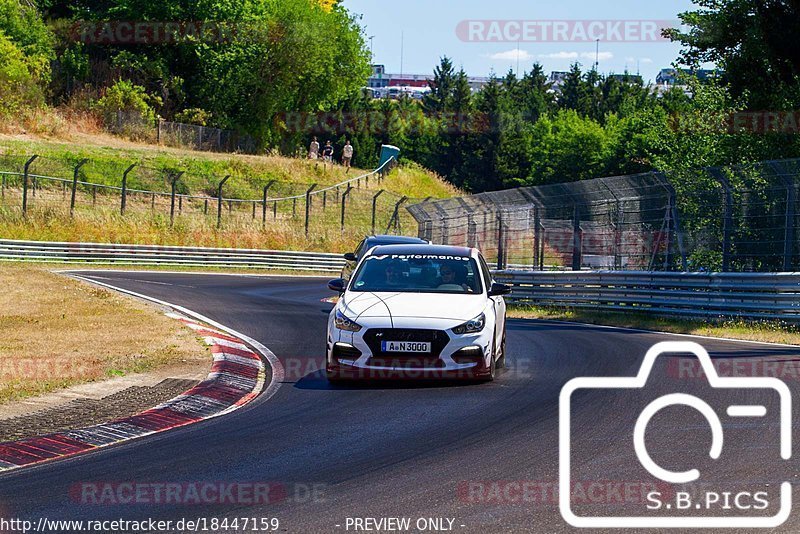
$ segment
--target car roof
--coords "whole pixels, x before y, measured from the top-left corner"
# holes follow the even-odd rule
[[[415,244],[407,244],[403,245],[384,245],[375,247],[372,251],[371,255],[414,255],[418,254],[427,255],[445,255],[467,257],[471,257],[473,249],[465,247],[427,244],[423,245]]]
[[[428,242],[420,238],[408,236],[388,235],[375,235],[366,237],[368,243],[376,242],[377,241],[381,243],[387,244],[427,244]]]

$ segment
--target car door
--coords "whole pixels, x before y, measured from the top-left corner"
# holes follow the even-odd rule
[[[493,304],[495,315],[495,330],[494,334],[495,338],[496,346],[499,347],[502,341],[502,337],[505,325],[505,321],[506,309],[505,302],[502,296],[497,296],[493,297],[489,297]],[[487,292],[490,290],[494,281],[490,270],[483,256],[479,254],[479,262]]]

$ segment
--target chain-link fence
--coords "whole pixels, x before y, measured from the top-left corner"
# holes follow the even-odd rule
[[[252,154],[256,153],[258,147],[254,139],[250,136],[241,134],[235,131],[197,125],[157,120],[157,140],[160,144],[217,152],[232,152]]]
[[[136,113],[117,111],[113,118],[113,122],[108,125],[110,131],[130,138],[149,141],[168,146],[205,151],[237,153],[254,154],[258,152],[258,145],[253,137],[236,131],[185,123],[166,121],[161,119],[149,120]]]
[[[571,269],[734,271],[800,271],[800,244],[798,230],[798,184],[800,176],[800,160],[784,160],[742,166],[705,169],[681,173],[650,173],[523,188],[411,205],[408,209],[417,221],[419,236],[437,243],[478,247],[501,268]]]

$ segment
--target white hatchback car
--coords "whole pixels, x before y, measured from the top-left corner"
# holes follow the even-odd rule
[[[342,293],[330,315],[327,334],[327,376],[330,381],[361,379],[395,379],[457,378],[491,380],[505,363],[506,306],[502,296],[510,292],[510,287],[494,282],[486,262],[476,249],[435,245],[388,245],[373,248],[359,263],[350,281],[331,280],[329,289]]]

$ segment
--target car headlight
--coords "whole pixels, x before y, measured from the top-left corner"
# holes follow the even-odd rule
[[[347,317],[340,311],[337,308],[334,321],[336,328],[347,331],[354,332],[359,332],[362,328],[361,326]]]
[[[486,321],[485,314],[482,314],[467,322],[454,328],[453,327],[453,332],[459,335],[471,333],[476,333],[482,331],[486,325]]]

